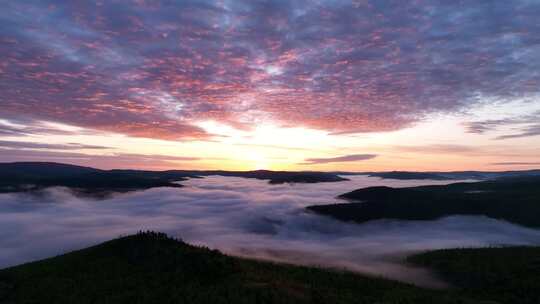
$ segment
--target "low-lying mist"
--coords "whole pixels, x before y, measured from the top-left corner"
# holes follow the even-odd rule
[[[52,256],[98,243],[109,239],[143,230],[163,231],[193,244],[204,245],[235,255],[301,264],[347,269],[436,287],[438,282],[422,269],[415,269],[403,264],[404,255],[430,249],[495,245],[515,245],[540,244],[540,231],[518,226],[505,222],[478,216],[454,216],[432,221],[411,221],[381,220],[360,224],[344,223],[304,211],[304,206],[336,202],[335,196],[361,187],[383,185],[396,187],[426,184],[444,184],[440,181],[412,181],[386,180],[364,176],[352,176],[350,181],[332,183],[271,185],[262,180],[213,176],[186,181],[183,188],[156,188],[144,191],[121,194],[102,200],[78,197],[68,190],[61,188],[50,188],[41,195],[27,194],[0,194],[0,268]]]

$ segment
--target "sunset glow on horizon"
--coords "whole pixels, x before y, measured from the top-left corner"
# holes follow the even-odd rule
[[[61,162],[102,168],[173,169],[365,171],[449,171],[472,170],[496,171],[540,168],[540,2],[528,1],[374,1],[135,1],[11,1],[4,4],[0,18],[0,162],[29,161]]]

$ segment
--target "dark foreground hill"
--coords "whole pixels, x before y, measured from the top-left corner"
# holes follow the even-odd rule
[[[526,177],[518,177],[502,178],[497,180],[471,183],[458,183],[440,186],[426,186],[403,188],[379,187],[370,187],[357,190],[338,196],[353,202],[340,204],[309,206],[308,209],[317,213],[330,216],[341,220],[361,222],[378,219],[429,220],[451,215],[484,215],[492,218],[505,220],[530,227],[540,227],[540,176],[530,176]]]
[[[407,258],[409,262],[431,268],[460,290],[460,294],[480,299],[489,299],[493,301],[484,303],[514,303],[527,304],[540,303],[540,247],[503,247],[499,248],[459,249],[447,249],[428,252]]]
[[[520,298],[519,303],[538,303],[540,289],[537,269],[525,265],[531,262],[538,266],[539,248],[517,248],[517,257],[523,258],[522,262],[491,268],[492,264],[514,258],[514,249],[509,248],[503,253],[495,249],[487,249],[481,252],[486,259],[475,259],[456,251],[422,255],[412,261],[435,267],[453,281],[471,274],[483,281],[468,282],[457,289],[443,290],[429,290],[402,283],[345,272],[326,271],[321,269],[286,265],[229,257],[217,251],[193,246],[170,238],[160,233],[147,232],[114,240],[92,247],[60,256],[11,268],[0,270],[0,303],[235,303],[517,303],[509,300]],[[534,275],[519,276],[530,270],[536,271]],[[495,286],[493,281],[503,285]]]
[[[192,171],[180,170],[158,171],[130,170],[102,170],[86,167],[56,163],[23,162],[19,163],[0,163],[0,193],[11,192],[32,191],[55,186],[61,186],[70,188],[85,194],[102,195],[111,192],[124,192],[136,190],[142,190],[155,187],[182,187],[178,182],[190,178],[214,175],[251,178],[267,180],[272,184],[289,183],[303,183],[334,182],[348,180],[332,173],[320,172],[294,172],[261,170],[253,171]]]

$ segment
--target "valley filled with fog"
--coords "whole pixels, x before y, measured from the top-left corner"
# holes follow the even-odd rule
[[[540,231],[481,216],[453,216],[431,221],[378,220],[360,224],[342,222],[305,211],[305,206],[341,202],[335,196],[358,188],[384,185],[394,187],[402,187],[431,184],[445,184],[451,181],[407,180],[393,180],[359,175],[348,177],[350,181],[306,184],[287,184],[273,185],[264,180],[234,177],[212,176],[182,181],[183,188],[154,188],[147,190],[114,195],[105,199],[96,199],[78,196],[65,188],[48,188],[39,194],[23,193],[0,193],[0,268],[57,255],[71,250],[83,248],[109,239],[143,230],[162,231],[192,244],[208,246],[233,255],[292,263],[345,269],[427,285],[436,285],[437,281],[428,272],[405,265],[402,260],[407,255],[429,249],[499,245],[540,245]]]

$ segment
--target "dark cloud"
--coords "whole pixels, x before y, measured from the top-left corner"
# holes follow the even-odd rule
[[[499,119],[495,119],[479,121],[468,122],[464,123],[466,128],[467,132],[480,134],[488,131],[492,131],[502,127],[523,124],[532,124],[537,123],[540,119],[540,112],[536,112],[529,115],[519,116],[511,118]]]
[[[470,122],[465,123],[465,127],[469,133],[481,134],[490,131],[494,131],[506,127],[511,127],[519,132],[517,133],[498,136],[495,139],[499,140],[535,136],[540,135],[540,124],[538,123],[540,120],[540,110],[531,114],[508,118],[502,119],[487,120]]]
[[[0,125],[0,135],[5,136],[18,136],[26,134],[20,131],[22,130],[15,128],[3,125]]]
[[[288,125],[299,125],[323,129],[336,133],[396,130],[408,125],[430,113],[455,111],[487,99],[501,102],[538,94],[540,89],[540,45],[538,16],[540,12],[540,3],[528,0],[447,2],[424,0],[409,2],[391,0],[354,2],[342,1],[193,1],[77,2],[60,1],[14,1],[4,4],[0,13],[0,116],[54,121],[137,136],[171,139],[204,138],[210,136],[191,123],[211,119],[244,128],[266,120]]]
[[[173,168],[183,162],[189,162],[203,160],[199,157],[183,156],[157,155],[151,155],[128,153],[91,154],[61,150],[57,151],[46,148],[45,150],[12,148],[0,148],[0,162],[35,161],[50,161],[67,163],[93,167],[98,166],[106,169],[131,168],[135,163],[140,168],[156,169],[163,168]]]
[[[520,138],[527,137],[536,136],[540,135],[540,124],[534,124],[536,125],[531,125],[521,129],[519,133],[503,135],[495,138],[501,140],[506,139]]]
[[[21,149],[40,149],[63,150],[71,150],[90,149],[95,150],[110,149],[110,147],[101,146],[95,145],[88,145],[77,143],[57,144],[37,143],[33,142],[13,141],[0,140],[0,148]]]
[[[73,131],[64,129],[54,126],[49,125],[44,122],[27,119],[16,119],[10,118],[3,121],[0,120],[0,135],[5,136],[18,136],[41,135],[95,135],[100,133],[90,130],[79,130]]]
[[[340,162],[349,162],[360,161],[369,160],[374,158],[378,156],[379,155],[373,154],[354,154],[352,155],[348,155],[336,157],[326,158],[308,158],[304,160],[305,162],[300,164],[306,165],[317,164],[331,163]]]

